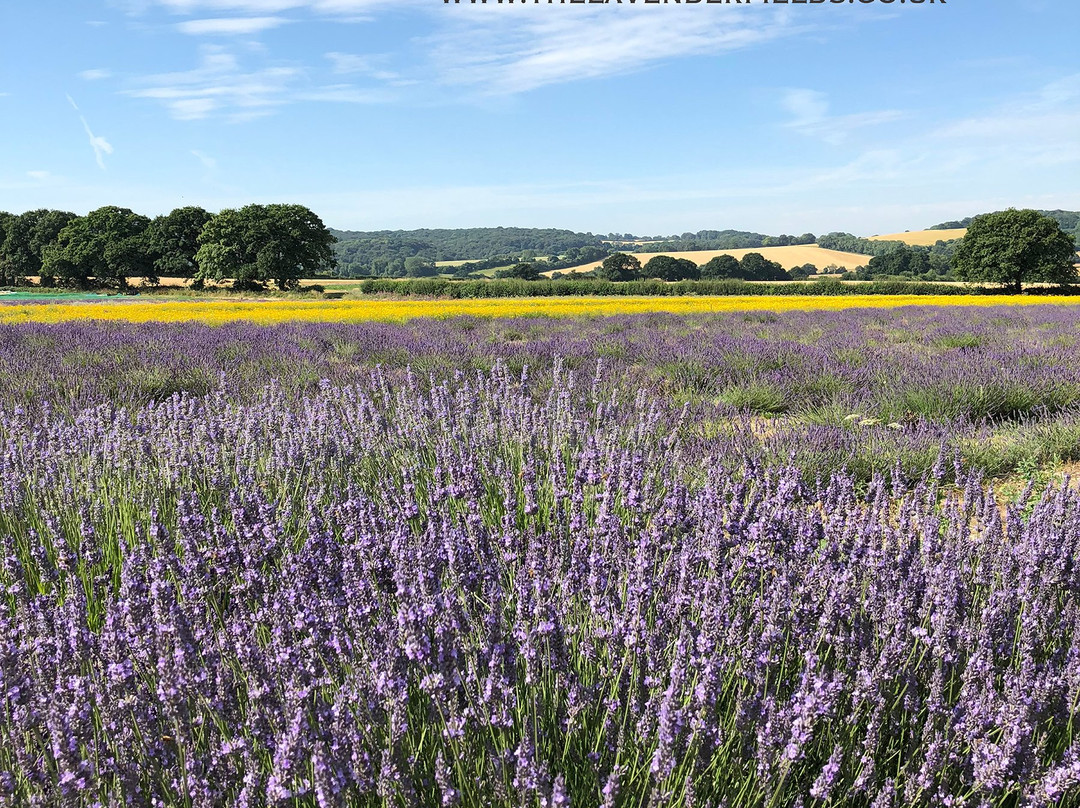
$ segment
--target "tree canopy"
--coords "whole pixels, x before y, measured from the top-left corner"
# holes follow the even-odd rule
[[[709,279],[731,279],[740,277],[739,272],[739,263],[737,259],[727,253],[713,257],[700,268],[702,278]]]
[[[68,284],[88,285],[92,279],[99,284],[125,288],[129,277],[141,276],[153,283],[157,280],[146,245],[145,234],[150,222],[148,218],[125,208],[106,206],[90,212],[84,217],[75,217],[64,226],[54,242],[43,248],[41,274]]]
[[[316,214],[302,205],[288,204],[255,205],[223,210],[205,225],[198,240],[200,246],[196,254],[198,281],[232,279],[236,288],[253,288],[273,280],[279,289],[295,288],[302,277],[332,270],[335,265],[333,250],[334,237]]]
[[[642,277],[667,281],[694,280],[701,278],[701,270],[694,261],[683,258],[681,259],[666,255],[658,255],[649,260],[642,269]]]
[[[14,283],[20,278],[42,275],[43,253],[46,247],[54,243],[65,226],[76,218],[76,214],[61,210],[37,209],[17,215],[6,214],[6,218],[0,226],[0,277],[6,283]]]
[[[971,221],[965,237],[954,255],[954,263],[959,277],[965,281],[997,283],[1019,294],[1025,282],[1072,283],[1078,279],[1076,266],[1075,243],[1055,219],[1030,209],[1004,211],[978,216]]]
[[[743,256],[739,263],[741,276],[746,280],[761,281],[778,281],[789,280],[789,277],[781,264],[766,258],[761,253],[751,252]]]
[[[496,271],[495,278],[513,278],[531,281],[540,280],[542,276],[538,268],[534,263],[528,262],[521,262],[510,267],[502,269]]]
[[[155,217],[147,229],[146,238],[147,247],[154,260],[154,265],[158,275],[188,278],[194,277],[197,270],[195,257],[199,246],[198,239],[204,227],[214,216],[198,206],[188,206],[176,209],[166,215]]]
[[[619,252],[608,256],[602,263],[597,273],[599,277],[612,281],[628,281],[637,279],[640,275],[641,265],[637,258],[628,254]]]

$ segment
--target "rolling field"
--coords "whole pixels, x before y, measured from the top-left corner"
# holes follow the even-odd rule
[[[650,313],[597,318],[420,318],[402,323],[104,322],[0,323],[0,803],[15,806],[192,806],[581,808],[1063,806],[1080,802],[1080,493],[1062,474],[1080,462],[1080,307],[991,305],[825,311]]]
[[[689,259],[701,266],[717,255],[728,254],[740,260],[747,253],[758,252],[768,259],[779,263],[786,269],[811,263],[821,269],[833,264],[844,269],[854,269],[860,266],[865,266],[870,257],[864,255],[824,249],[815,245],[800,245],[796,246],[730,250],[712,250],[662,253],[673,257]],[[588,271],[600,266],[602,261],[566,270],[562,270],[563,274]],[[661,253],[631,253],[644,265],[652,258]],[[553,274],[547,271],[545,275]]]
[[[839,310],[854,308],[897,308],[909,306],[1033,306],[1055,304],[1080,305],[1079,297],[878,295],[766,296],[623,297],[615,298],[564,297],[495,299],[315,301],[293,300],[238,301],[170,301],[138,302],[112,298],[104,302],[0,304],[0,324],[52,323],[84,319],[136,322],[165,322],[190,321],[217,324],[240,321],[268,324],[293,321],[324,322],[402,321],[416,318],[468,316],[485,318],[529,316],[559,317],[602,316],[651,312],[689,313],[758,311]]]
[[[874,241],[900,241],[913,246],[932,246],[940,240],[946,241],[963,238],[966,233],[966,228],[960,229],[913,231],[909,232],[872,236],[868,239]]]

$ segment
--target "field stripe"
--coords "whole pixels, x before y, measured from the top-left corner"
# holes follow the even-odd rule
[[[241,320],[267,324],[291,321],[337,322],[400,321],[421,317],[448,317],[466,315],[480,317],[551,316],[600,316],[652,312],[693,313],[748,311],[835,310],[858,308],[894,308],[908,306],[974,306],[1080,304],[1080,297],[962,296],[911,296],[853,295],[849,296],[755,296],[534,298],[447,300],[279,301],[214,301],[120,302],[12,305],[0,305],[0,323],[55,322],[84,319],[141,322],[195,321],[212,324]]]

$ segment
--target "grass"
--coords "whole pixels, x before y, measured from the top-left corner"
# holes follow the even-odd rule
[[[551,316],[601,316],[654,312],[685,314],[742,311],[841,310],[855,308],[898,308],[908,306],[988,306],[1080,303],[1077,297],[969,296],[864,295],[860,296],[772,296],[571,298],[566,297],[534,298],[427,300],[339,300],[329,301],[279,300],[247,301],[176,301],[144,302],[124,299],[99,302],[0,305],[0,324],[35,322],[46,323],[85,319],[137,322],[194,321],[213,324],[244,320],[264,324],[293,321],[326,322],[403,321],[420,317],[454,317],[464,315],[482,317]]]

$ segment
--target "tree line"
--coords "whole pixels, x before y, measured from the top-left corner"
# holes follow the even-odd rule
[[[40,209],[17,215],[0,212],[0,285],[22,285],[29,277],[38,277],[42,286],[107,287],[126,289],[131,278],[142,278],[146,284],[156,284],[162,276],[189,278],[197,288],[208,282],[231,281],[234,289],[260,288],[272,282],[280,289],[296,288],[301,278],[331,272],[335,268],[334,237],[315,213],[300,204],[254,204],[213,214],[197,206],[182,207],[152,219],[125,208],[108,205],[81,216],[65,211]]]
[[[575,253],[585,250],[599,250],[601,257],[609,252],[600,235],[548,228],[494,227],[496,228],[422,229],[403,231],[332,231],[337,239],[335,249],[340,275],[348,277],[368,276],[389,277],[423,277],[426,269],[441,261],[466,261],[486,264],[470,271],[506,265],[515,261],[528,261],[547,256],[549,261],[558,261],[568,258],[571,266],[588,263]]]

